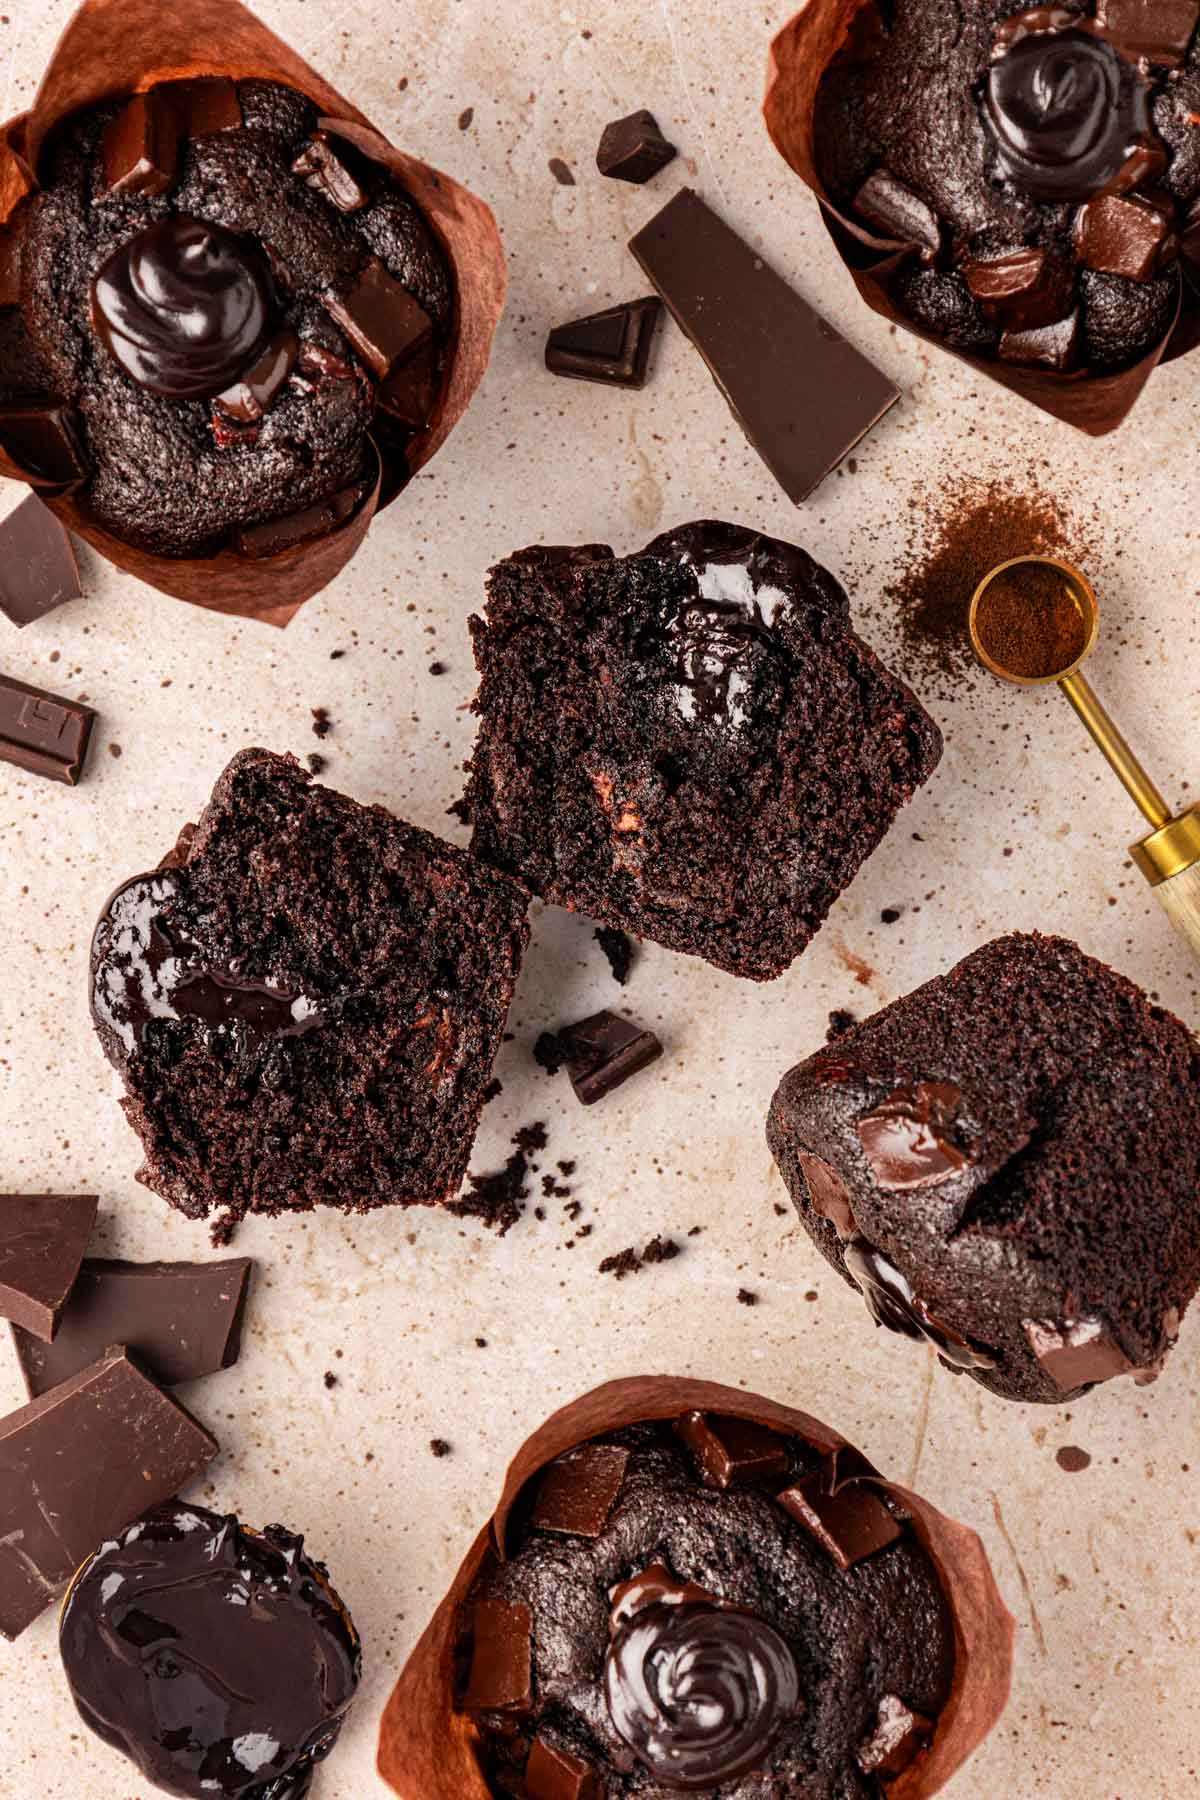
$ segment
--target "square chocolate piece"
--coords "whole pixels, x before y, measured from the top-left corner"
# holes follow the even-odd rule
[[[807,1477],[775,1496],[778,1504],[814,1537],[842,1571],[897,1541],[902,1536],[902,1528],[881,1499],[866,1482],[850,1480],[831,1492],[825,1470]]]
[[[683,1416],[676,1423],[675,1429],[694,1456],[702,1478],[707,1485],[721,1489],[752,1485],[788,1474],[792,1461],[789,1442],[784,1436],[751,1420],[694,1411]]]
[[[1097,0],[1097,22],[1119,51],[1131,62],[1144,58],[1154,67],[1177,68],[1184,61],[1200,15],[1200,0]]]
[[[594,1539],[600,1536],[623,1485],[629,1452],[615,1445],[586,1444],[553,1462],[543,1476],[530,1517],[530,1526],[543,1531]]]
[[[532,1619],[529,1607],[522,1602],[508,1603],[495,1599],[480,1599],[475,1603],[472,1619],[472,1650],[470,1672],[460,1705],[468,1711],[527,1713],[532,1705]]]
[[[652,114],[644,108],[611,123],[604,129],[597,153],[597,166],[601,175],[639,185],[647,182],[671,162],[677,154],[676,148],[665,137]]]
[[[323,302],[327,311],[380,381],[385,380],[428,342],[433,330],[433,321],[412,294],[388,272],[381,261],[372,257],[346,292],[327,291]]]
[[[564,1028],[557,1034],[558,1042],[566,1056],[567,1068],[574,1093],[582,1105],[591,1105],[607,1096],[632,1076],[647,1067],[663,1055],[663,1045],[654,1033],[608,1011],[603,1011],[574,1025]]]
[[[587,1762],[573,1753],[550,1745],[543,1737],[534,1741],[524,1774],[526,1800],[603,1800],[603,1788],[600,1775]]]
[[[1138,282],[1151,280],[1178,245],[1168,214],[1139,197],[1103,193],[1082,206],[1076,218],[1076,242],[1080,260],[1087,268]]]
[[[174,185],[178,167],[179,119],[159,88],[133,95],[105,129],[102,149],[108,197],[157,196],[166,193]]]
[[[1129,1373],[1134,1365],[1117,1342],[1105,1320],[1094,1318],[1059,1321],[1026,1319],[1024,1328],[1034,1354],[1042,1369],[1064,1393]]]
[[[64,603],[81,598],[78,567],[71,537],[56,516],[35,494],[22,501],[0,524],[0,612],[14,625],[21,628],[43,617]]]
[[[47,488],[67,488],[87,478],[88,467],[74,410],[52,400],[0,403],[0,444],[26,477]]]

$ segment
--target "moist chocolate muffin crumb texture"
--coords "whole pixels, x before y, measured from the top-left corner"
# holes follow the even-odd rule
[[[480,728],[461,812],[474,826],[473,850],[553,903],[755,979],[774,979],[803,951],[833,903],[940,758],[941,735],[916,700],[852,631],[845,592],[805,551],[736,526],[702,521],[657,537],[642,553],[618,560],[607,546],[527,549],[492,569],[486,617],[470,621],[482,682],[475,702]]]
[[[1200,1053],[1188,1029],[1131,983],[1066,940],[1034,934],[1002,937],[834,1041],[784,1076],[771,1105],[767,1137],[802,1222],[830,1264],[862,1291],[872,1318],[895,1332],[934,1341],[946,1366],[1011,1399],[1059,1404],[1116,1375],[1152,1380],[1178,1335],[1180,1320],[1200,1283],[1200,1223],[1194,1199],[1200,1182]]]
[[[125,883],[104,910],[92,948],[93,1015],[103,1046],[127,1087],[125,1110],[147,1153],[141,1179],[191,1217],[222,1206],[234,1217],[331,1205],[362,1212],[382,1205],[447,1201],[462,1180],[528,932],[525,893],[463,852],[377,808],[315,785],[293,758],[247,749],[228,766],[180,862]]]

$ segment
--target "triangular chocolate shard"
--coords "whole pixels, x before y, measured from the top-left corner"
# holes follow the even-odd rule
[[[548,336],[545,357],[547,368],[554,374],[640,389],[645,383],[650,349],[662,306],[656,296],[622,304],[554,328]]]

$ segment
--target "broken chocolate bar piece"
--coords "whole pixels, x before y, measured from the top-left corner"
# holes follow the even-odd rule
[[[582,1104],[591,1105],[603,1098],[662,1055],[664,1047],[656,1035],[609,1011],[602,1011],[574,1025],[563,1028],[556,1035],[559,1048],[564,1055],[573,1090]]]
[[[174,110],[184,133],[188,138],[199,140],[242,127],[243,117],[235,82],[227,77],[210,76],[187,79],[163,84],[160,89]]]
[[[908,1768],[918,1754],[931,1742],[934,1731],[934,1721],[910,1708],[897,1695],[885,1695],[879,1703],[877,1723],[870,1736],[859,1745],[856,1755],[861,1770],[883,1782],[894,1780]]]
[[[531,1638],[531,1611],[526,1604],[484,1599],[476,1602],[472,1622],[473,1645],[469,1676],[461,1704],[465,1710],[527,1713],[532,1705]]]
[[[97,1210],[96,1196],[0,1195],[0,1315],[47,1344],[54,1337],[84,1258]]]
[[[244,1257],[208,1263],[141,1263],[85,1258],[52,1344],[40,1342],[18,1327],[12,1335],[29,1396],[34,1399],[91,1364],[113,1343],[124,1344],[164,1387],[211,1375],[237,1362],[252,1263]]]
[[[661,300],[654,296],[622,304],[551,329],[545,349],[546,368],[557,375],[640,389],[645,383],[651,346],[662,308]]]
[[[1077,309],[1066,317],[1046,325],[1024,329],[1013,329],[1003,332],[997,349],[1002,360],[1059,371],[1069,370],[1077,363],[1080,344],[1080,315]]]
[[[524,1773],[524,1790],[527,1800],[603,1800],[603,1787],[598,1772],[575,1753],[551,1745],[542,1737],[534,1740]]]
[[[665,137],[652,114],[643,109],[608,124],[601,137],[596,160],[600,175],[639,185],[647,182],[671,162],[677,154],[676,148]]]
[[[1023,1325],[1035,1357],[1043,1370],[1064,1393],[1129,1373],[1135,1367],[1116,1341],[1109,1326],[1099,1317],[1062,1321],[1026,1319]]]
[[[551,1464],[541,1483],[530,1516],[531,1527],[549,1532],[592,1539],[599,1537],[623,1485],[629,1452],[617,1446],[598,1444],[585,1444]]]
[[[87,478],[88,470],[74,411],[50,399],[0,404],[0,446],[33,483],[56,488],[66,488]]]
[[[77,785],[83,772],[95,717],[92,709],[0,674],[0,761],[68,785]]]
[[[1200,0],[1098,0],[1096,22],[1118,50],[1130,61],[1144,59],[1152,65],[1168,68],[1178,67],[1184,61],[1200,15]]]
[[[45,616],[60,605],[81,597],[77,562],[71,538],[56,516],[34,495],[21,502],[0,525],[0,612],[14,625],[21,628]]]
[[[156,196],[166,193],[175,183],[178,166],[179,119],[159,88],[133,95],[103,131],[102,149],[107,197]]]
[[[270,408],[295,366],[299,344],[297,334],[286,325],[276,335],[251,367],[231,386],[212,400],[213,408],[238,425],[257,423]]]
[[[1148,282],[1178,250],[1178,242],[1168,215],[1141,197],[1107,194],[1094,197],[1076,215],[1075,236],[1079,259],[1087,268],[1138,282]]]
[[[381,380],[387,379],[400,364],[420,350],[431,337],[434,322],[411,293],[387,271],[378,258],[371,258],[345,294],[330,290],[324,297],[325,308],[359,354]]]
[[[630,242],[632,252],[678,322],[703,357],[747,437],[793,502],[803,501],[899,399],[899,390],[812,308],[767,263],[690,189],[684,189]]]
[[[809,1476],[775,1496],[779,1505],[808,1531],[843,1571],[900,1539],[903,1530],[881,1499],[868,1485],[852,1479],[833,1490],[824,1472]]]
[[[686,1414],[676,1421],[675,1429],[694,1456],[702,1478],[707,1485],[723,1490],[748,1485],[787,1474],[792,1464],[787,1438],[769,1428],[746,1419],[694,1411]]]
[[[884,167],[878,167],[865,181],[854,196],[853,205],[858,213],[892,242],[920,246],[923,260],[931,260],[940,250],[941,230],[937,216],[932,207],[910,188]]]
[[[343,144],[335,143],[328,132],[318,129],[292,163],[292,170],[340,211],[347,213],[359,211],[366,205],[368,196],[355,172],[353,152]]]
[[[12,1640],[37,1618],[96,1549],[198,1475],[218,1452],[214,1438],[182,1407],[153,1383],[120,1348],[114,1348],[84,1371],[0,1421],[0,1634]]]

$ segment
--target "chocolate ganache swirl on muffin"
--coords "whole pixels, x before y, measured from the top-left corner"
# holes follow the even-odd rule
[[[595,1800],[676,1792],[720,1795],[722,1800],[763,1800],[794,1789],[812,1800],[873,1796],[923,1752],[948,1697],[954,1670],[953,1632],[939,1579],[897,1504],[873,1481],[870,1465],[849,1447],[827,1456],[807,1441],[745,1419],[692,1411],[671,1422],[629,1426],[585,1443],[553,1461],[525,1491],[510,1524],[506,1559],[489,1554],[461,1611],[457,1706],[477,1725],[479,1761],[493,1793],[535,1800]]]
[[[158,555],[192,557],[229,549],[249,557],[270,556],[322,535],[347,521],[381,478],[389,495],[407,478],[406,448],[428,423],[442,390],[455,298],[447,259],[429,221],[394,176],[299,94],[280,85],[212,77],[170,82],[75,115],[55,131],[39,159],[40,188],[18,212],[4,244],[5,291],[0,296],[0,446],[36,486],[69,493],[98,524],[129,543]]]
[[[949,12],[935,0],[868,0],[817,93],[815,140],[819,174],[837,210],[869,239],[902,254],[888,287],[897,305],[921,328],[953,348],[1059,373],[1118,370],[1163,344],[1200,256],[1200,147],[1192,121],[1200,107],[1200,59],[1196,39],[1200,0],[1150,7],[1134,0],[1064,0],[1064,4],[1019,10],[1008,0],[984,0]]]

